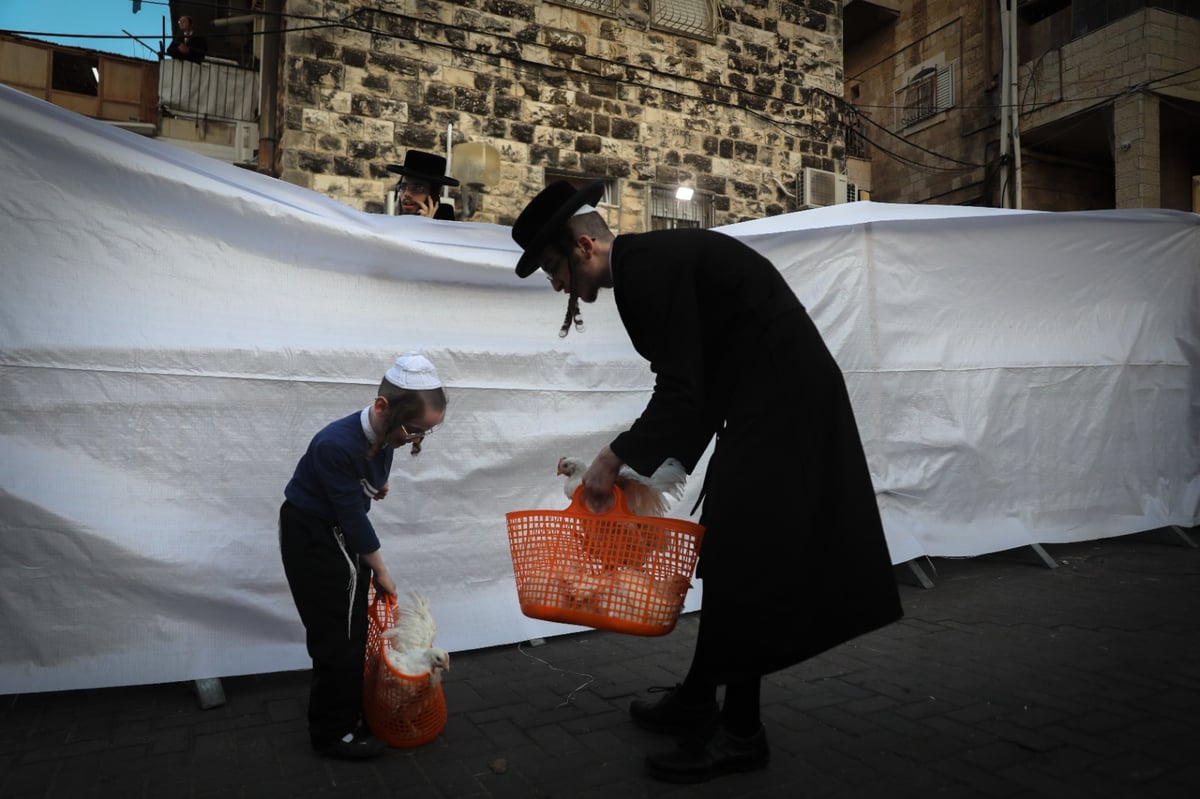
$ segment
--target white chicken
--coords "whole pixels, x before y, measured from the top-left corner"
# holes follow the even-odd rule
[[[647,571],[623,567],[604,573],[601,604],[607,615],[641,621],[660,626],[668,626],[674,623],[683,596],[691,586],[690,581],[678,574],[663,578],[656,578]]]
[[[681,499],[687,473],[682,463],[673,458],[667,458],[651,476],[647,477],[624,465],[619,470],[615,482],[623,491],[631,511],[636,515],[649,516],[664,516],[671,501]],[[563,493],[572,500],[588,466],[580,458],[564,457],[559,459],[557,473],[566,477]]]
[[[649,555],[670,545],[670,536],[656,523],[631,522],[621,527],[583,525],[580,538],[584,553],[607,569],[619,567],[639,567]],[[626,466],[620,468],[615,482],[623,491],[630,510],[635,516],[663,517],[671,501],[681,498],[686,471],[680,462],[669,457],[649,478]],[[587,468],[581,459],[563,456],[558,463],[558,474],[566,476],[564,494],[573,498]]]
[[[450,670],[450,659],[447,651],[433,644],[437,631],[436,623],[433,618],[428,597],[412,591],[409,604],[398,607],[398,618],[395,624],[381,634],[391,645],[384,648],[388,663],[399,673],[413,677],[429,676],[431,686],[440,683],[442,672]]]

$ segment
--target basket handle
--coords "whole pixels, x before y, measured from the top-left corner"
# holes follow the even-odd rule
[[[390,610],[398,605],[398,600],[395,594],[382,594],[376,591],[372,580],[368,590],[368,604],[373,605],[378,602],[383,602],[386,607]]]
[[[395,595],[382,595],[374,590],[373,584],[369,590],[368,615],[375,618],[385,628],[391,621],[398,601]]]
[[[584,487],[581,483],[576,489],[568,510],[577,513],[581,513],[593,516],[629,516],[633,514],[628,504],[624,491],[614,483],[612,489],[615,498],[614,503],[610,509],[600,514],[593,513],[587,506],[583,498]]]

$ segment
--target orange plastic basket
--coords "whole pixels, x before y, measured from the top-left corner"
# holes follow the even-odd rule
[[[614,486],[615,506],[603,515],[590,512],[582,500],[582,485],[565,511],[541,510],[512,511],[506,514],[509,540],[518,596],[523,614],[529,617],[642,636],[664,635],[674,629],[698,559],[703,533],[702,525],[671,518],[632,515],[621,488]]]
[[[369,605],[367,652],[364,667],[363,704],[365,720],[372,733],[392,747],[409,748],[420,746],[433,740],[440,734],[446,724],[448,713],[441,682],[434,682],[429,676],[414,677],[398,672],[387,659],[386,652],[391,646],[390,640],[382,638],[382,633],[395,624],[399,611],[395,599],[389,597],[389,602],[374,598]]]

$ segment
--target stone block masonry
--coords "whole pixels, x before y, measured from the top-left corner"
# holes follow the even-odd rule
[[[408,148],[444,152],[448,126],[453,126],[453,142],[487,141],[502,155],[501,183],[487,190],[475,220],[510,224],[525,202],[544,186],[547,173],[609,178],[619,182],[620,206],[611,220],[627,231],[647,229],[650,186],[689,183],[713,202],[715,225],[795,210],[795,174],[805,166],[845,172],[844,121],[829,96],[841,96],[841,4],[827,0],[758,0],[722,4],[707,36],[655,25],[652,1],[616,0],[608,13],[568,1],[466,0],[455,2],[408,0],[382,5],[342,0],[287,2],[288,18],[280,80],[281,127],[280,166],[282,179],[323,192],[362,211],[383,212],[385,191],[394,181],[383,165],[401,161]]]

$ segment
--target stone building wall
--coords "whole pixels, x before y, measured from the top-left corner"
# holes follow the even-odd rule
[[[995,30],[993,4],[964,4],[956,0],[911,0],[901,3],[898,18],[845,53],[846,96],[869,120],[862,129],[870,144],[872,201],[933,203],[992,205],[988,198],[994,191],[985,165],[996,158],[995,142],[998,137],[999,45],[991,41]],[[903,104],[903,88],[918,69],[950,65],[953,73],[954,103],[950,109],[911,126],[901,125],[896,108]]]
[[[1119,18],[1097,30],[1070,41],[1028,65],[1023,72],[1022,94],[1032,109],[1024,122],[1029,128],[1078,117],[1082,111],[1103,106],[1106,112],[1103,121],[1112,167],[1107,190],[1116,208],[1163,207],[1192,210],[1189,194],[1191,177],[1200,166],[1200,126],[1195,121],[1200,110],[1200,85],[1187,77],[1200,67],[1200,19],[1155,8],[1146,8]],[[1077,190],[1076,180],[1053,183],[1054,190],[1063,193]],[[1029,180],[1046,185],[1034,171]]]
[[[1079,36],[1071,32],[1072,7],[1069,3],[1044,19],[1019,19],[1018,41],[1022,55],[1017,95],[1020,106],[1022,207],[1061,211],[1116,207],[1169,207],[1189,210],[1191,177],[1200,166],[1200,89],[1186,77],[1200,66],[1200,19],[1156,8],[1135,9],[1111,5],[1116,18]],[[999,205],[1008,167],[999,158],[1001,81],[999,13],[994,3],[964,4],[949,0],[902,0],[897,19],[845,52],[846,98],[877,124],[864,126],[869,145],[872,199],[890,202]],[[897,115],[905,85],[916,68],[954,62],[954,105],[947,111],[913,125],[902,125]]]
[[[361,210],[382,212],[385,189],[396,182],[384,165],[401,161],[407,148],[445,152],[448,126],[453,126],[453,142],[484,141],[498,148],[502,162],[500,184],[487,190],[474,220],[510,224],[525,202],[545,185],[547,173],[619,179],[620,209],[610,211],[610,221],[626,231],[647,228],[646,199],[651,185],[687,184],[712,198],[716,225],[795,210],[795,176],[805,165],[842,173],[845,169],[843,123],[836,100],[841,94],[841,0],[750,0],[719,4],[714,36],[705,39],[651,25],[651,0],[615,0],[613,13],[590,11],[568,2],[508,0],[404,0],[389,3],[342,0],[288,0],[280,92],[281,130],[278,168],[283,179],[321,192]]]

